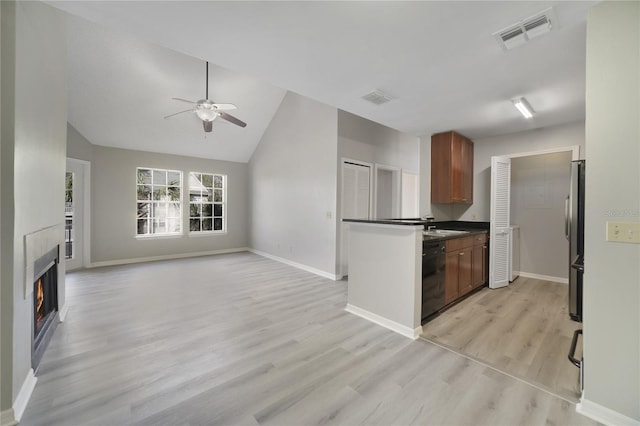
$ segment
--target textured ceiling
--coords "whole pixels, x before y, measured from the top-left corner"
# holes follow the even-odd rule
[[[242,161],[248,160],[287,89],[396,129],[420,136],[454,128],[473,139],[584,120],[586,13],[595,2],[483,2],[410,2],[390,1],[368,2],[252,2],[194,1],[141,2],[53,1],[52,5],[100,25],[72,19],[70,27],[70,122],[96,144]],[[234,115],[250,124],[244,129],[216,122],[206,140],[197,119],[188,113],[165,121],[161,117],[184,107],[170,97],[201,98],[204,90],[204,59],[219,65],[211,71],[211,98],[219,102],[232,102],[239,106]],[[509,52],[502,51],[491,34],[552,6],[558,19],[553,31]],[[524,120],[509,101],[516,96],[526,96],[537,113],[532,120]],[[378,107],[363,101],[360,97],[378,88],[396,99]]]

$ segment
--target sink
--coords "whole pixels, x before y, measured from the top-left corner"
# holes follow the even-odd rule
[[[456,230],[436,229],[435,229],[427,231],[423,231],[423,234],[429,236],[441,236],[439,237],[458,235],[469,233],[469,231]]]

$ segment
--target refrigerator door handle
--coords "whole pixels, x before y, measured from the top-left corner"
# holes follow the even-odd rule
[[[582,361],[575,358],[575,354],[577,346],[578,338],[578,336],[583,334],[583,330],[581,329],[577,329],[579,330],[575,330],[573,336],[568,356],[569,361],[574,365],[580,369]]]
[[[567,196],[565,200],[565,237],[568,241],[570,238],[570,225],[569,210],[570,196]]]

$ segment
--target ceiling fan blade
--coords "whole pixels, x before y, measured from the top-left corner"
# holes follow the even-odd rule
[[[166,119],[176,115],[181,114],[187,112],[191,112],[194,110],[192,109],[189,109],[182,111],[172,114],[169,115],[164,117]]]
[[[203,125],[205,133],[206,132],[212,132],[212,131],[213,125],[212,127],[213,122],[211,121],[203,121]]]
[[[244,128],[247,124],[246,123],[231,115],[227,113],[223,112],[219,112],[219,117],[232,123]]]
[[[228,110],[232,110],[237,109],[236,105],[228,103],[214,103],[213,106],[217,108],[216,109],[221,111]]]
[[[171,99],[175,100],[188,103],[192,104],[196,104],[196,102],[188,100],[181,98],[175,98],[175,97]]]

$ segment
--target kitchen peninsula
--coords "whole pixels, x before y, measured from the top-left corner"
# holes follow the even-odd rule
[[[456,238],[479,236],[485,241],[488,223],[482,222],[429,222],[418,219],[399,219],[377,220],[343,219],[349,226],[349,236],[348,259],[349,265],[347,311],[376,323],[412,339],[417,339],[422,331],[422,266],[423,242],[443,242]],[[424,232],[426,225],[433,225],[440,231]],[[465,231],[443,231],[454,229]]]

